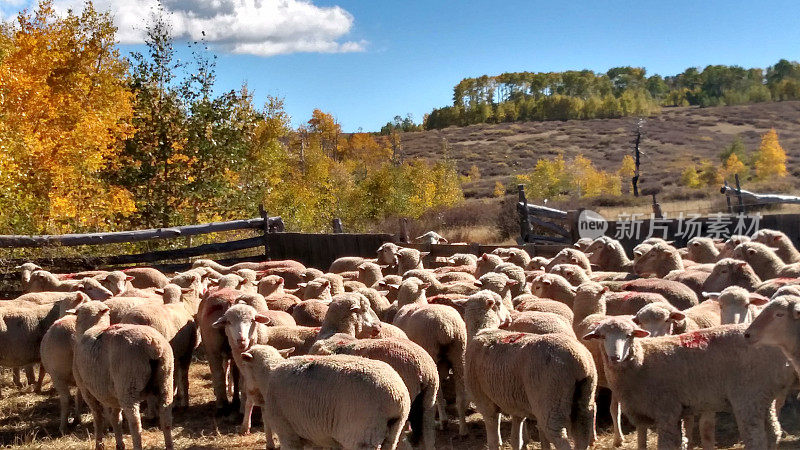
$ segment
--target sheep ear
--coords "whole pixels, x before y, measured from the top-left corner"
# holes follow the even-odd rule
[[[164,294],[164,289],[160,288],[158,288],[153,291],[157,294],[162,295]]]
[[[298,288],[305,288],[307,287],[307,283],[303,282],[297,284]]]
[[[716,300],[719,298],[720,294],[719,292],[702,292],[702,296],[705,298],[709,299]]]
[[[573,244],[574,247],[579,249],[581,246],[580,244],[576,242],[576,243]]]
[[[551,285],[552,283],[552,281],[548,279],[544,278],[545,279],[541,279],[542,284],[547,285]]]
[[[353,305],[350,307],[350,311],[353,312],[357,312],[361,310],[360,306],[358,305]]]
[[[696,241],[694,243],[693,241],[691,245],[693,246],[698,247],[700,246],[700,243]]]
[[[635,316],[631,319],[635,324],[640,325],[641,325],[640,321],[638,317]]]
[[[770,299],[760,294],[754,293],[750,293],[749,296],[749,303],[752,305],[760,306],[765,304],[769,302],[771,300]]]
[[[455,299],[451,300],[453,304],[461,307],[465,307],[468,300],[468,298],[464,298],[460,299]]]
[[[295,347],[289,347],[291,348],[283,349],[279,349],[278,351],[281,355],[282,357],[287,358],[295,351]]]
[[[768,248],[776,252],[780,250],[779,248],[775,247],[773,247],[769,246]]]
[[[256,314],[255,317],[255,321],[259,323],[261,323],[267,325],[271,323],[271,320],[267,316],[260,314]]]
[[[677,312],[672,312],[669,317],[669,319],[675,322],[678,322],[683,321],[686,317],[684,313],[675,311]]]
[[[633,330],[633,336],[639,338],[644,338],[649,336],[650,334],[649,332],[638,328]]]
[[[477,280],[474,282],[475,286],[480,287],[484,286],[483,285],[483,282],[479,280]]]
[[[189,288],[181,288],[181,292],[184,293],[189,293],[193,291],[193,289]]]
[[[225,328],[228,322],[226,318],[225,317],[221,317],[212,324],[212,327],[218,329]]]
[[[747,266],[748,266],[748,263],[746,262],[739,262],[739,267],[743,269]]]
[[[420,289],[422,289],[422,290],[430,288],[431,284],[427,282],[425,282],[420,285]]]
[[[125,281],[132,281],[136,278],[132,276],[126,276],[125,279]]]
[[[446,244],[450,243],[449,242],[448,240],[442,237],[439,239],[440,243],[442,242]]]
[[[420,252],[420,258],[423,258],[429,255],[431,253],[429,252]]]
[[[603,338],[603,336],[597,333],[595,329],[583,336],[584,340],[601,339]]]
[[[65,314],[70,315],[76,315],[77,313],[76,309],[72,308],[74,309],[69,309],[65,311]]]
[[[244,352],[240,354],[243,361],[247,361],[248,362],[253,360],[253,356],[251,353],[247,352]]]
[[[719,244],[723,243],[724,241],[724,239],[718,238],[714,238],[713,241],[714,243]]]
[[[506,284],[509,286],[514,286],[518,284],[519,284],[519,282],[518,280],[510,279]]]
[[[388,287],[390,291],[394,291],[399,290],[400,286],[396,284],[388,284],[387,287]]]
[[[752,248],[748,248],[747,251],[747,252],[749,255],[753,255],[756,254],[756,250]]]

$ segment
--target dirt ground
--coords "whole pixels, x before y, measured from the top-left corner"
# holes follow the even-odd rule
[[[82,424],[71,428],[71,433],[65,437],[60,437],[58,431],[58,402],[49,382],[45,382],[43,395],[34,394],[29,386],[20,390],[11,385],[11,371],[4,371],[0,377],[2,396],[0,400],[0,447],[19,449],[61,449],[80,450],[93,448],[91,436],[91,417],[87,412],[82,415]],[[190,377],[190,407],[185,411],[175,413],[173,433],[176,449],[259,449],[265,447],[264,435],[260,425],[254,424],[252,435],[244,436],[238,434],[238,419],[234,417],[215,418],[213,396],[208,366],[203,361],[196,361],[192,366]],[[456,423],[452,422],[446,431],[439,431],[437,437],[437,448],[448,449],[485,449],[485,430],[480,415],[473,412],[469,417],[469,435],[463,438],[458,435]],[[800,403],[794,399],[783,409],[781,421],[788,434],[780,448],[791,449],[800,449]],[[720,413],[718,417],[718,444],[722,448],[742,448],[737,442],[735,425],[729,416]],[[163,439],[160,430],[153,424],[146,424],[146,430],[142,437],[145,448],[163,448]],[[607,424],[601,417],[599,424],[599,440],[594,449],[614,449]],[[625,448],[635,448],[635,433],[629,428]],[[113,436],[109,431],[105,440],[106,448],[114,448]],[[503,421],[502,434],[507,440],[510,427],[509,421]],[[655,448],[655,436],[650,433],[650,447]],[[539,449],[538,443],[531,443],[528,449]],[[131,449],[130,437],[126,436],[126,446]],[[504,448],[511,449],[507,443]]]

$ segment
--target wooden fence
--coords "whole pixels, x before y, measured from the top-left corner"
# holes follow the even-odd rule
[[[737,178],[736,189],[725,185],[720,191],[728,197],[728,212],[705,215],[686,213],[670,217],[664,215],[654,196],[651,214],[636,214],[614,220],[608,220],[604,235],[618,239],[629,254],[634,247],[649,237],[659,237],[674,242],[677,247],[685,246],[690,238],[700,236],[724,239],[735,234],[751,235],[759,229],[774,229],[786,233],[796,246],[800,246],[800,214],[775,214],[763,215],[746,211],[749,206],[779,203],[800,203],[800,198],[791,196],[767,194],[757,194],[741,189]],[[539,205],[527,203],[523,186],[519,185],[519,201],[517,205],[520,225],[520,243],[543,242],[571,244],[582,236],[580,228],[583,209],[565,211]],[[536,234],[532,232],[534,224],[548,235]],[[736,204],[732,204],[730,197],[737,199]]]

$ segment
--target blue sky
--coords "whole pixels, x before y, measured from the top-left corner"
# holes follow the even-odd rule
[[[268,94],[283,97],[295,124],[306,121],[315,107],[336,115],[346,131],[376,131],[396,114],[412,113],[418,122],[430,109],[451,103],[452,87],[464,77],[513,71],[556,71],[587,68],[600,72],[619,65],[646,66],[648,73],[675,74],[690,66],[720,64],[765,67],[782,58],[800,60],[800,26],[800,2],[774,1],[768,4],[740,1],[605,2],[599,1],[546,2],[538,1],[443,1],[315,0],[312,5],[300,0],[281,0],[299,6],[279,13],[295,16],[268,26],[288,29],[277,38],[271,29],[255,39],[246,32],[259,27],[249,22],[243,33],[225,33],[226,24],[213,21],[224,13],[210,12],[209,28],[217,27],[218,81],[220,89],[235,88],[246,82],[260,104]],[[195,17],[199,8],[208,8],[214,0],[165,0],[166,5]],[[0,10],[5,16],[24,5],[26,0],[1,0]],[[112,9],[149,0],[99,0]],[[202,25],[195,24],[180,32],[184,41]],[[267,23],[273,13],[257,10]],[[239,0],[222,0],[234,8]],[[238,40],[254,40],[241,47]],[[280,40],[279,51],[270,44]],[[78,0],[55,0],[67,4]],[[137,48],[127,43],[122,49]],[[269,4],[280,0],[261,0]]]

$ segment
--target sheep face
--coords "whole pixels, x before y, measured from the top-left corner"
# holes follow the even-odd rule
[[[791,351],[798,346],[798,325],[800,325],[800,299],[788,296],[782,296],[771,301],[745,331],[745,338],[750,344],[776,346]]]
[[[678,311],[673,311],[669,308],[657,303],[645,305],[633,318],[633,322],[640,326],[644,330],[654,337],[672,334],[673,325],[684,320],[686,315]]]
[[[482,290],[466,299],[454,302],[464,307],[464,314],[468,329],[469,334],[473,335],[482,329],[491,328],[497,328],[507,325],[511,322],[511,317],[509,312],[503,303],[501,298],[497,293],[486,290]]]
[[[31,275],[34,271],[38,270],[42,270],[42,268],[35,264],[31,263],[25,263],[15,268],[21,271],[21,275],[22,281],[25,284],[29,283],[31,279]]]
[[[547,270],[558,264],[571,264],[586,268],[590,266],[587,256],[582,252],[576,249],[568,248],[564,248],[551,260],[547,266]]]
[[[785,234],[777,230],[761,229],[752,236],[752,241],[761,243],[769,246],[778,244],[782,241],[786,241],[791,242]]]
[[[757,277],[751,266],[747,262],[730,258],[725,258],[718,261],[715,265],[710,274],[704,283],[703,288],[708,291],[718,292],[729,286],[734,285],[746,280],[755,280]]]
[[[115,295],[118,295],[126,290],[126,286],[127,282],[131,281],[135,278],[120,271],[113,271],[103,278],[99,280],[102,286],[104,287]]]
[[[68,311],[76,314],[76,335],[81,335],[87,330],[95,326],[110,326],[110,317],[109,313],[110,309],[107,305],[100,301],[89,301],[83,303],[75,309]]]
[[[228,274],[225,275],[215,282],[219,289],[227,289],[225,288],[234,289],[238,289],[244,284],[245,280],[244,278],[236,274]]]
[[[605,364],[618,364],[628,360],[632,355],[631,351],[635,338],[641,338],[649,336],[648,332],[638,327],[632,320],[619,317],[610,317],[600,322],[593,330],[583,337],[585,340],[594,339],[600,339],[603,341],[601,346]]]
[[[378,264],[389,265],[397,265],[397,255],[399,248],[396,244],[390,243],[385,243],[379,247],[377,251],[377,256]]]
[[[748,323],[752,321],[753,317],[751,305],[757,306],[766,304],[769,299],[755,293],[751,294],[746,290],[737,286],[730,286],[723,290],[716,298],[720,305],[721,324],[731,324]]]
[[[724,247],[720,253],[721,258],[729,257],[733,257],[733,253],[735,248],[742,243],[750,241],[750,239],[748,236],[738,235],[733,235],[726,241]]]
[[[98,281],[92,278],[84,278],[77,287],[77,289],[85,293],[93,300],[107,300],[115,295],[105,287]]]
[[[271,346],[267,345],[253,345],[250,349],[242,353],[242,360],[246,368],[253,373],[266,370],[268,374],[270,369],[284,360],[290,354],[296,349],[294,347],[282,350],[278,350]]]
[[[241,304],[237,304],[230,307],[221,318],[216,321],[212,326],[215,328],[224,328],[226,334],[230,345],[233,351],[240,353],[245,351],[250,348],[256,337],[257,333],[257,323],[268,324],[270,319],[260,314],[258,314],[254,308],[248,305]]]
[[[347,293],[335,296],[329,307],[328,314],[338,315],[339,317],[348,316],[348,322],[355,324],[355,330],[356,334],[361,334],[364,329],[374,335],[380,334],[381,328],[381,322],[370,306],[369,300],[363,295],[359,293]]]
[[[270,275],[261,279],[258,284],[258,293],[264,296],[267,296],[279,290],[283,286],[284,282],[283,278],[277,275]]]

